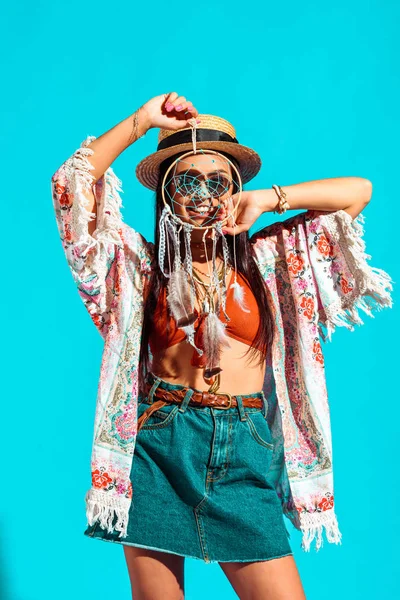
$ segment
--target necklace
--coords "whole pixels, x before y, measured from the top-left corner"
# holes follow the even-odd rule
[[[197,276],[195,272],[197,271],[198,270],[193,267],[192,267],[194,271],[193,276],[194,281],[207,288],[214,287],[214,283],[207,283]],[[231,272],[232,268],[229,264],[225,272],[224,271],[223,264],[222,262],[222,266],[218,272],[218,278],[220,282],[223,278]]]
[[[213,283],[207,283],[199,278],[193,272],[193,280],[195,284],[195,288],[196,296],[199,302],[199,305],[203,314],[209,313],[210,311],[215,312],[219,312],[219,296],[218,291]],[[229,265],[226,270],[222,268],[218,274],[218,278],[220,283],[233,268]],[[217,294],[217,298],[215,298],[215,294]]]
[[[192,268],[197,272],[200,273],[205,276],[207,277],[211,277],[212,276],[208,273],[205,273],[201,270],[199,268],[195,267],[192,264]],[[223,261],[221,261],[221,262],[218,273],[220,273],[222,271],[223,265]]]
[[[204,246],[205,242],[208,245],[212,245],[214,239],[208,238],[204,241],[198,242],[191,241],[190,244],[191,246],[195,246],[199,247],[200,246]]]

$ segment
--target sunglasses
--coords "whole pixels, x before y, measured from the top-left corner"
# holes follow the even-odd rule
[[[206,196],[218,197],[223,195],[228,192],[230,187],[232,184],[232,179],[222,174],[217,173],[211,177],[202,179],[198,176],[194,176],[186,173],[175,175],[173,179],[176,193],[182,196],[187,196],[208,197]]]

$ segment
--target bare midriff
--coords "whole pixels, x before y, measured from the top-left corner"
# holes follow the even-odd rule
[[[265,360],[260,366],[260,361],[251,357],[250,353],[244,356],[249,346],[230,337],[230,348],[224,349],[221,354],[221,367],[219,393],[225,392],[234,395],[254,393],[262,389],[265,370]],[[196,368],[191,365],[192,347],[187,341],[182,341],[168,348],[162,353],[158,353],[153,356],[152,372],[168,382],[192,387],[204,391],[208,390],[211,384],[203,378],[203,369]],[[256,350],[258,356],[261,352]]]
[[[219,376],[219,391],[235,395],[253,393],[261,390],[265,371],[265,360],[259,360],[263,355],[258,345],[256,349],[250,348],[255,339],[260,317],[257,303],[250,287],[244,278],[238,273],[238,279],[243,287],[246,295],[247,312],[243,312],[233,299],[232,289],[228,291],[226,303],[226,312],[230,319],[228,323],[221,311],[220,316],[221,320],[225,322],[230,348],[222,347],[220,365],[222,370]],[[204,379],[204,370],[199,364],[199,355],[185,338],[185,333],[177,327],[172,317],[167,314],[166,303],[166,290],[164,289],[159,296],[156,309],[153,318],[153,330],[150,336],[150,345],[153,356],[152,372],[168,382],[189,386],[204,391],[208,390],[214,380]],[[199,315],[200,308],[196,301],[195,312]],[[197,318],[195,325],[196,332],[200,329]],[[233,272],[228,281],[230,285],[233,281]],[[167,334],[167,323],[169,324],[170,334]]]

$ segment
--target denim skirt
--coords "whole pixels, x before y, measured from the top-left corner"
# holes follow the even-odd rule
[[[223,408],[189,406],[190,391],[180,404],[167,404],[154,412],[137,433],[131,472],[133,495],[129,515],[127,537],[119,538],[119,532],[110,533],[96,523],[85,530],[84,535],[101,540],[171,553],[208,562],[240,562],[270,560],[292,554],[280,500],[268,476],[273,450],[272,438],[267,419],[268,402],[262,391],[250,395],[264,399],[262,408],[244,408],[241,396],[236,396],[238,407]],[[168,383],[149,372],[149,382],[169,390],[179,389],[184,386]],[[139,396],[138,419],[149,407],[153,397]]]

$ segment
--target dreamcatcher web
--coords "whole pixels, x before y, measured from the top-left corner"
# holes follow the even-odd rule
[[[233,224],[235,210],[235,206],[232,200],[232,195],[241,189],[241,182],[237,173],[231,168],[232,163],[222,154],[210,154],[204,150],[197,150],[195,163],[192,154],[176,160],[164,184],[164,193],[173,214],[179,218],[183,219],[197,227],[208,227],[220,221],[228,221]]]

